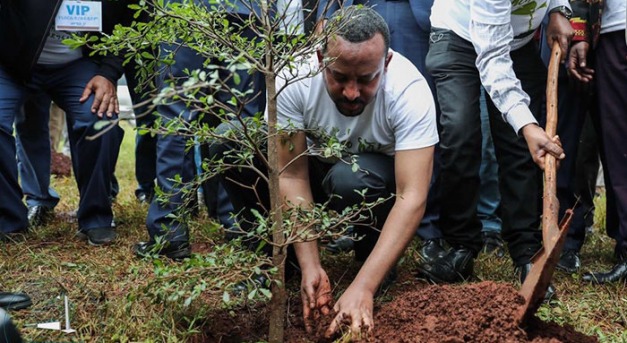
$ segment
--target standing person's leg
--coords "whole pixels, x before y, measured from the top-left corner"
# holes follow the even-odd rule
[[[515,266],[520,267],[529,263],[532,257],[541,247],[540,217],[541,211],[541,171],[533,161],[524,138],[516,133],[509,124],[504,121],[501,114],[496,108],[490,99],[487,104],[490,113],[491,127],[499,169],[499,176],[501,200],[502,237],[507,242],[509,251]],[[536,119],[540,119],[542,105],[546,82],[546,68],[539,57],[533,44],[529,44],[511,53],[515,73],[521,84],[523,89],[529,96],[531,101],[529,107]]]
[[[157,137],[150,134],[140,134],[138,129],[135,141],[135,175],[138,186],[135,192],[136,198],[143,203],[150,203],[154,195],[155,182],[156,176],[156,151]],[[137,65],[132,59],[125,67],[125,75],[129,91],[133,105],[137,105],[149,99],[150,99],[150,90],[142,88],[137,77]],[[155,122],[156,116],[152,113],[146,113],[148,110],[148,104],[134,108],[137,128],[145,127],[151,128]]]
[[[482,159],[479,174],[480,178],[479,201],[478,200],[477,214],[482,223],[483,251],[487,253],[493,253],[500,257],[504,255],[503,242],[501,236],[501,230],[502,222],[498,212],[500,204],[500,197],[498,177],[498,164],[496,159],[490,126],[490,122],[487,108],[485,91],[482,88],[480,101],[481,115],[482,147]]]
[[[592,231],[592,227],[594,223],[594,197],[596,193],[596,186],[600,163],[598,138],[592,122],[590,111],[593,109],[589,109],[586,114],[579,142],[579,146],[576,160],[575,187],[580,200],[580,206],[576,207],[575,212],[581,219],[582,223],[585,227],[586,235]]]
[[[624,112],[627,107],[627,100],[624,96],[627,86],[627,46],[625,40],[625,30],[602,34],[596,48],[596,74],[599,111],[606,164],[605,166],[610,176],[611,186],[614,193],[618,218],[618,229],[616,233],[616,242],[615,253],[620,260],[609,273],[594,273],[584,275],[584,280],[600,282],[613,282],[627,279],[627,158],[627,140],[625,134],[627,130],[627,117]]]
[[[440,228],[445,239],[453,248],[445,255],[432,263],[425,263],[419,267],[421,274],[435,282],[455,282],[471,277],[474,258],[482,247],[481,232],[481,224],[476,214],[479,190],[479,171],[481,156],[481,131],[479,102],[480,92],[480,80],[475,64],[476,54],[471,43],[459,37],[451,31],[434,29],[430,37],[430,47],[426,62],[427,67],[435,81],[441,111],[440,122],[440,155],[441,159],[440,180]]]
[[[74,170],[80,196],[79,206],[77,214],[79,226],[79,233],[86,235],[90,244],[95,245],[107,244],[113,241],[116,236],[111,226],[113,219],[111,204],[112,184],[112,177],[119,152],[120,146],[123,136],[123,131],[118,125],[95,140],[87,138],[99,132],[93,127],[98,120],[107,120],[91,112],[91,107],[95,98],[93,93],[83,104],[79,101],[86,85],[96,74],[99,66],[91,59],[83,58],[69,65],[58,67],[38,67],[39,71],[37,81],[47,86],[47,90],[57,104],[66,112],[69,132]]]
[[[0,201],[0,240],[4,239],[6,234],[16,233],[25,231],[28,226],[27,213],[27,209],[22,200],[23,194],[18,181],[17,162],[14,157],[16,154],[15,139],[13,135],[13,124],[16,117],[21,110],[26,97],[27,91],[25,87],[14,80],[6,71],[4,67],[0,64],[0,149],[6,155],[5,158],[0,158],[0,188],[2,191],[2,201]]]
[[[24,105],[22,113],[16,119],[15,123],[18,166],[22,190],[26,197],[29,226],[34,227],[46,224],[53,214],[54,208],[59,202],[59,195],[50,187],[51,165],[51,147],[49,131],[50,98],[44,94],[30,95]]]
[[[367,3],[384,18],[390,29],[390,47],[400,53],[414,64],[428,82],[437,106],[437,98],[435,86],[433,79],[427,71],[425,64],[426,58],[429,48],[429,23],[419,23],[415,14],[415,10],[408,1],[396,1],[374,0]],[[434,168],[428,197],[426,210],[416,234],[424,241],[420,253],[422,258],[426,260],[432,260],[443,255],[444,251],[441,245],[442,234],[439,227],[439,221],[440,209],[438,196],[439,190],[439,147],[436,146],[434,157]],[[435,114],[439,117],[439,106]],[[426,16],[422,12],[421,17]]]

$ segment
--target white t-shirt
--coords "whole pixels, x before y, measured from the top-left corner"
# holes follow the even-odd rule
[[[605,0],[605,7],[602,13],[601,28],[600,33],[602,34],[621,30],[625,30],[626,26],[626,9],[627,5],[625,0]]]
[[[348,117],[341,114],[328,94],[323,76],[321,72],[312,77],[305,78],[287,86],[279,95],[277,99],[278,118],[279,125],[285,128],[319,130],[336,137],[342,142],[346,142],[349,153],[376,152],[392,156],[397,151],[423,148],[435,145],[438,141],[435,112],[435,106],[431,91],[425,79],[411,62],[397,52],[393,52],[393,56],[383,80],[381,86],[372,102],[366,106],[362,114],[354,117]],[[297,75],[309,75],[311,71],[318,71],[320,67],[315,55],[301,64],[297,71]],[[295,73],[284,70],[282,74],[287,76],[277,78],[277,90],[284,86],[286,78],[293,79]],[[309,144],[317,145],[316,137],[307,132]]]

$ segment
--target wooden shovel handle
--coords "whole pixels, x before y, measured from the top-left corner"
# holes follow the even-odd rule
[[[559,235],[558,219],[559,203],[556,194],[556,158],[548,153],[545,157],[544,174],[544,187],[542,225],[544,249],[550,249],[554,245],[555,240]],[[557,122],[558,118],[558,75],[561,57],[561,50],[558,42],[554,41],[552,48],[550,62],[549,61],[546,94],[546,108],[547,114],[545,131],[550,138],[554,137],[556,133]]]

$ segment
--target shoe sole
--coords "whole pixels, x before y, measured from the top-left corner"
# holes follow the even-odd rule
[[[27,308],[31,306],[33,301],[29,300],[28,301],[24,301],[10,304],[11,305],[1,306],[0,306],[7,310],[19,310]]]
[[[90,239],[89,238],[84,232],[79,231],[74,235],[81,240],[86,240],[90,246],[95,246],[95,247],[108,245],[109,244],[113,243],[117,237],[117,233],[115,236],[112,240],[100,243],[95,242]]]

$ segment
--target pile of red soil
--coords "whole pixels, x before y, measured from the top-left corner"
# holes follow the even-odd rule
[[[380,304],[375,310],[374,327],[372,333],[363,342],[446,342],[450,343],[465,342],[549,342],[553,343],[564,342],[592,343],[597,341],[596,337],[587,336],[576,331],[570,326],[561,326],[554,323],[546,323],[535,319],[531,321],[525,329],[520,328],[514,320],[516,311],[523,304],[523,299],[512,285],[489,282],[482,282],[477,284],[425,286],[419,283],[394,292],[392,301]],[[219,325],[214,326],[209,337],[205,336],[204,341],[234,342],[263,340],[267,331],[267,312],[263,309],[258,312],[239,313],[235,318],[225,319],[231,323],[226,326],[224,321]],[[314,333],[308,335],[304,329],[300,301],[292,298],[288,307],[290,311],[285,336],[285,342],[333,342],[324,338],[323,334],[333,317],[323,317]]]
[[[71,174],[71,159],[63,154],[53,151],[51,153],[51,174],[56,175],[59,177],[69,177]]]

